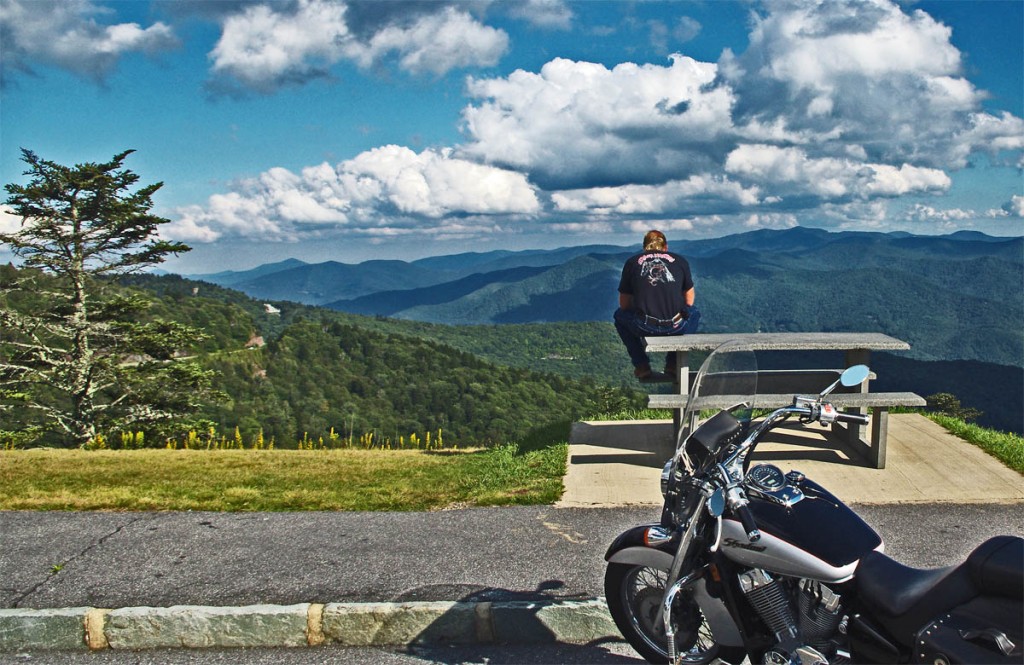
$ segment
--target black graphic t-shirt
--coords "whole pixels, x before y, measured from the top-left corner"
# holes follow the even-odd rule
[[[633,307],[650,316],[661,319],[670,319],[683,310],[685,306],[684,294],[694,286],[688,262],[682,257],[674,253],[663,251],[647,251],[632,257],[624,264],[618,292],[632,296]]]

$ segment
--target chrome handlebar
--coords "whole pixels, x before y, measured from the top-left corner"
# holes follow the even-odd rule
[[[754,542],[760,539],[761,535],[749,507],[749,501],[743,488],[744,475],[743,468],[747,456],[763,435],[783,420],[794,415],[800,416],[802,421],[810,422],[817,421],[828,425],[838,420],[861,424],[867,424],[867,417],[857,414],[850,414],[839,412],[831,404],[810,398],[796,397],[793,405],[778,409],[767,416],[756,426],[728,457],[716,466],[717,474],[728,505],[734,514],[738,516],[750,542]]]
[[[784,420],[790,416],[797,415],[807,422],[817,421],[826,424],[841,421],[864,425],[868,423],[868,418],[862,415],[838,412],[832,404],[811,398],[796,396],[793,404],[776,410],[762,420],[720,465],[731,471],[739,469],[737,477],[742,478],[742,466],[749,451],[765,433],[777,425],[779,420]]]

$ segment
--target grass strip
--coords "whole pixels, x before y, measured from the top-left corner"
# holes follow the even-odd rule
[[[468,451],[385,451],[334,450],[312,451],[278,450],[267,451],[237,450],[205,451],[171,450],[92,451],[40,449],[0,452],[0,510],[97,510],[130,511],[196,510],[211,511],[300,511],[323,510],[368,511],[422,511],[467,506],[551,503],[561,496],[568,446],[562,443],[524,452],[516,444]]]
[[[937,413],[925,413],[927,417],[943,427],[952,434],[980,448],[1001,461],[1005,465],[1019,473],[1024,474],[1024,437],[1019,435],[985,428],[979,426],[945,414]]]
[[[632,409],[628,408],[623,410],[602,414],[597,414],[587,417],[586,420],[591,421],[621,421],[644,420],[671,420],[673,417],[673,411],[669,409],[656,409],[646,408]]]

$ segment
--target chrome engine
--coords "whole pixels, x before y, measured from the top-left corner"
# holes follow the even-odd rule
[[[752,569],[739,575],[740,586],[748,601],[775,636],[778,645],[765,654],[764,662],[770,665],[824,665],[848,662],[845,653],[839,650],[835,639],[842,617],[841,597],[826,586],[812,580],[802,579],[796,584],[787,578],[775,579],[763,569]]]
[[[836,646],[833,640],[839,626],[842,616],[841,597],[826,586],[810,580],[801,580],[800,585],[801,592],[798,596],[798,605],[800,622],[799,626],[802,639],[811,646],[820,652],[830,654],[834,651]]]

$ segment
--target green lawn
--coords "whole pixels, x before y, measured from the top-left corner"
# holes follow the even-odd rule
[[[42,449],[0,452],[0,510],[115,510],[122,511],[179,510],[240,511],[356,510],[387,511],[444,509],[448,507],[550,503],[560,498],[568,448],[563,442],[524,453],[512,445],[483,450],[429,452],[425,451],[298,450],[228,450],[216,451],[170,450],[91,451]]]

